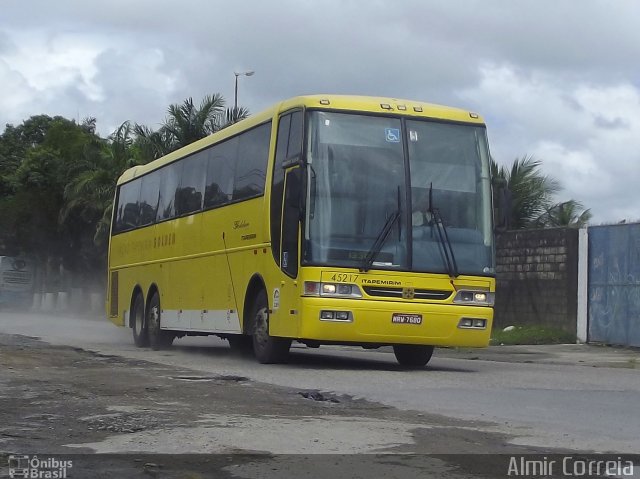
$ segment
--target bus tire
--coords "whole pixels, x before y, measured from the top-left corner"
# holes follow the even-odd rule
[[[146,318],[145,319],[144,303],[143,298],[141,293],[136,293],[136,294],[132,302],[131,314],[133,335],[134,343],[136,347],[147,347],[149,344],[149,339]]]
[[[291,343],[291,339],[275,337],[269,335],[269,323],[268,302],[266,292],[261,290],[254,301],[252,311],[250,316],[253,322],[253,333],[252,338],[254,354],[257,360],[263,364],[279,363],[287,360]]]
[[[161,316],[160,301],[158,292],[156,290],[151,298],[147,312],[147,323],[149,342],[152,349],[157,350],[164,349],[170,347],[175,337],[175,333],[173,331],[161,330]]]
[[[398,363],[403,367],[416,368],[424,367],[428,363],[432,356],[434,350],[434,346],[414,345],[394,345],[393,350]]]

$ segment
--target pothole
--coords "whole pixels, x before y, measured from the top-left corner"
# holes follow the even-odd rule
[[[241,376],[233,375],[222,375],[217,377],[217,379],[223,381],[240,382],[249,381],[249,378]]]
[[[249,381],[249,378],[241,376],[233,375],[206,376],[181,375],[183,376],[170,376],[170,380],[171,379],[182,381],[201,382],[223,381],[230,382],[242,382]]]
[[[171,376],[170,379],[172,379],[182,381],[204,382],[209,381],[214,381],[218,378],[214,377],[200,376]]]
[[[301,391],[297,393],[305,399],[310,399],[315,401],[333,403],[340,403],[341,401],[334,395],[326,393],[321,392],[316,390],[317,391]]]

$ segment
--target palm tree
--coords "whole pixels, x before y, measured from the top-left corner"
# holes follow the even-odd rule
[[[78,172],[67,185],[64,191],[65,205],[61,211],[60,220],[63,224],[72,216],[82,217],[86,222],[95,225],[94,242],[100,246],[105,244],[108,237],[116,179],[127,169],[141,163],[140,159],[135,157],[133,133],[134,129],[130,122],[126,121],[112,133],[104,146],[99,153],[86,157],[78,166]]]
[[[174,104],[170,105],[168,109],[169,116],[165,121],[163,128],[168,131],[175,141],[176,148],[182,147],[207,136],[217,131],[221,128],[220,121],[221,116],[224,112],[224,98],[219,94],[205,96],[201,103],[199,108],[196,108],[191,97],[185,100],[182,105]]]
[[[161,127],[159,130],[155,131],[144,125],[135,124],[134,131],[136,139],[135,144],[138,151],[145,163],[161,157],[176,149],[174,140],[167,130]]]
[[[491,169],[492,177],[503,179],[511,195],[511,203],[509,223],[509,228],[516,229],[534,227],[538,226],[538,220],[552,205],[552,196],[561,189],[558,181],[542,173],[540,169],[541,162],[530,156],[515,159],[510,169],[503,166],[499,167],[492,159]]]
[[[219,130],[249,115],[247,108],[224,109],[224,100],[220,94],[205,96],[199,107],[195,106],[192,97],[180,104],[169,105],[168,116],[163,125],[156,132],[145,126],[126,121],[111,134],[106,142],[102,141],[101,145],[79,159],[69,182],[64,189],[64,206],[61,211],[59,220],[60,224],[70,223],[74,218],[80,218],[88,224],[95,225],[94,242],[99,247],[104,246],[108,239],[116,180],[127,169],[133,166],[149,162]],[[88,119],[82,126],[89,128],[96,123]]]
[[[223,128],[231,125],[248,117],[250,113],[248,109],[244,107],[239,107],[237,108],[227,108],[226,112],[224,125],[221,127]]]
[[[240,107],[236,109],[224,109],[225,101],[220,94],[206,95],[198,107],[195,106],[193,99],[190,97],[181,104],[173,104],[168,107],[168,115],[163,124],[156,132],[145,126],[135,125],[135,131],[142,154],[149,159],[156,159],[172,151],[196,141],[220,130],[248,116],[249,112],[246,108]]]
[[[570,227],[581,228],[587,225],[592,216],[589,208],[585,210],[582,204],[575,200],[570,200],[558,203],[550,207],[538,220],[538,225],[542,227]]]

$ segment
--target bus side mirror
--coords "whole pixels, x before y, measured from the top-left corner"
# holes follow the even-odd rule
[[[503,178],[493,178],[492,181],[494,200],[494,214],[495,228],[497,232],[502,232],[508,230],[510,226],[510,220],[512,212],[512,195],[511,191],[508,187],[507,181]]]

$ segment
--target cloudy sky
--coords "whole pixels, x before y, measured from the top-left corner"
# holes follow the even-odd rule
[[[239,78],[239,104],[256,112],[283,98],[309,93],[332,93],[379,95],[445,104],[477,111],[487,120],[493,156],[499,164],[510,164],[516,156],[531,155],[543,161],[544,171],[560,180],[564,188],[557,200],[577,199],[594,212],[593,223],[640,220],[640,2],[633,0],[392,0],[152,0],[111,0],[107,2],[79,0],[0,0],[0,125],[17,124],[32,115],[45,113],[79,119],[96,116],[100,133],[106,136],[126,119],[156,128],[164,118],[167,106],[191,96],[197,101],[209,93],[222,93],[230,106],[233,102],[234,71],[256,70],[255,76]]]

